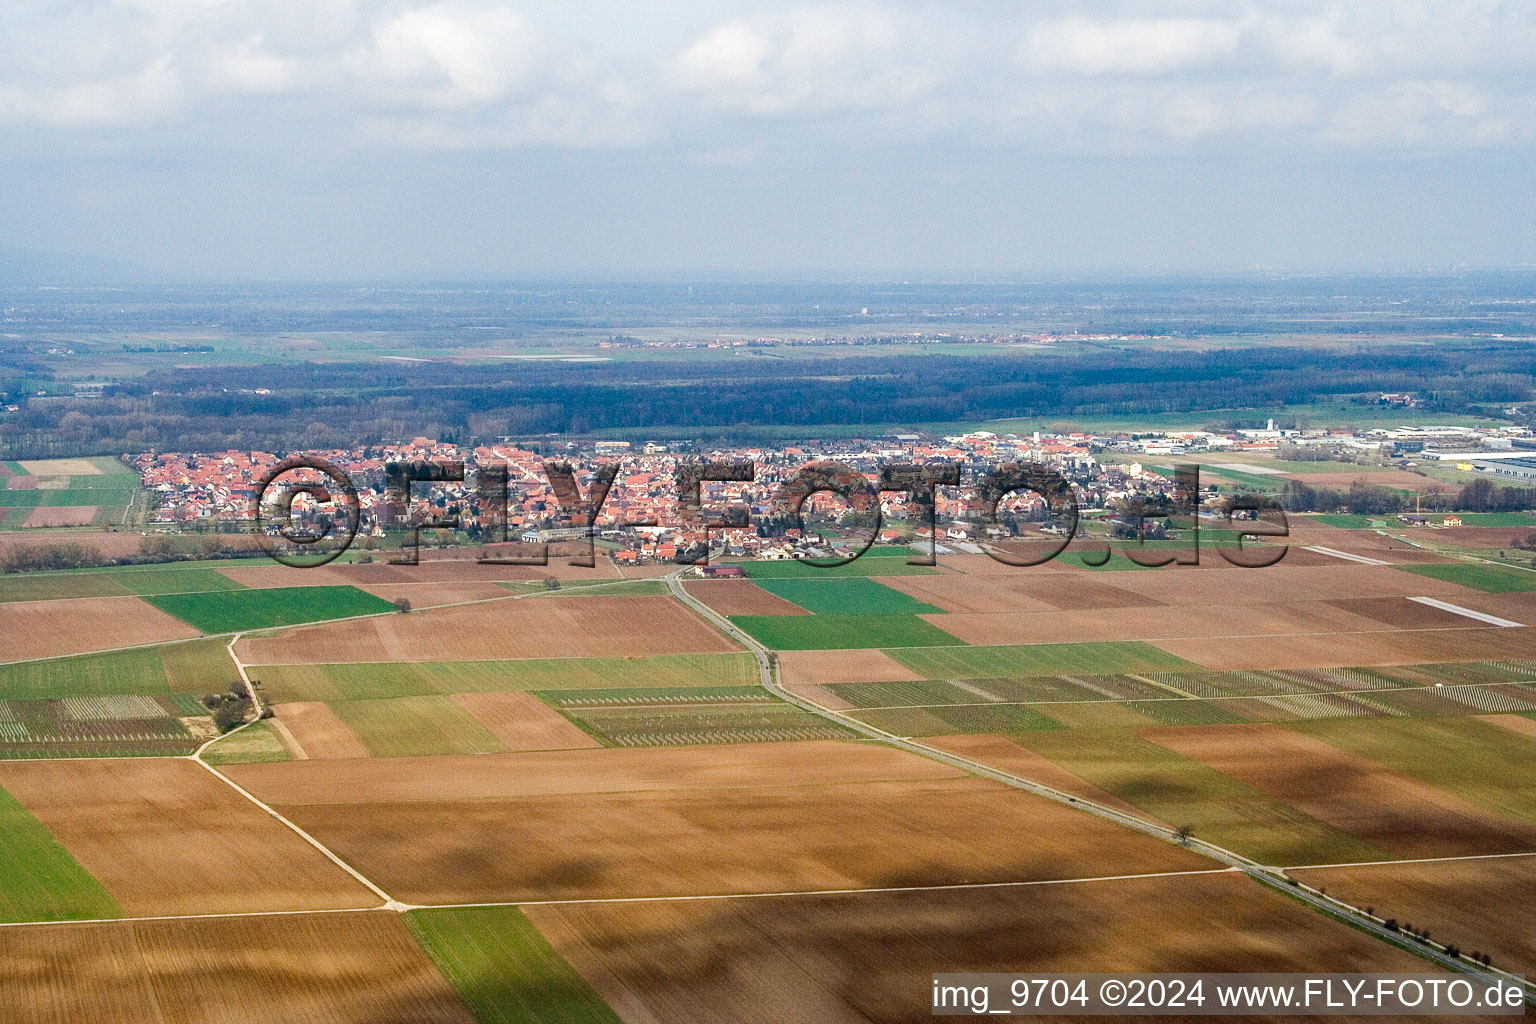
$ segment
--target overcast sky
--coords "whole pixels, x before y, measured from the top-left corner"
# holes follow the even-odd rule
[[[0,4],[0,246],[131,259],[169,277],[368,278],[559,275],[1054,274],[1483,267],[1536,264],[1536,2],[1341,2],[828,4],[676,3],[284,0],[117,0],[103,3],[6,0]]]

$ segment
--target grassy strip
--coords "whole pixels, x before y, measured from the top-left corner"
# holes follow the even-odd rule
[[[0,789],[0,863],[5,867],[0,873],[0,921],[54,921],[121,917],[123,912],[111,895],[74,858],[52,835],[45,826],[8,793]]]
[[[480,1024],[522,1024],[533,1021],[543,1024],[619,1024],[619,1018],[537,930],[520,909],[513,907],[418,910],[404,915],[407,926]]]
[[[1080,673],[1101,674],[1201,668],[1152,645],[1138,641],[1110,641],[1093,643],[1002,646],[971,646],[946,649],[886,650],[887,654],[899,663],[927,678],[997,678],[1015,676],[1073,674]],[[802,617],[791,617],[798,621],[812,621]]]
[[[1500,565],[1465,563],[1442,564],[1398,565],[1394,567],[1403,571],[1491,593],[1507,593],[1536,591],[1536,573]]]

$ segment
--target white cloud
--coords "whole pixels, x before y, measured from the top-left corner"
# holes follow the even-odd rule
[[[1122,74],[1164,74],[1189,68],[1206,66],[1232,56],[1244,32],[1239,23],[1209,19],[1183,18],[1101,21],[1075,17],[1038,24],[1030,32],[1023,47],[1024,62],[1035,71],[1093,75]]]

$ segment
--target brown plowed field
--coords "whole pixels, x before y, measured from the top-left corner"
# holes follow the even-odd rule
[[[110,557],[138,554],[143,537],[137,533],[127,532],[102,532],[72,529],[51,532],[31,531],[24,533],[11,532],[0,534],[0,550],[23,545],[28,546],[47,543],[62,543],[79,544]],[[231,535],[228,540],[242,542],[248,539]],[[11,510],[20,513],[26,509]]]
[[[58,476],[71,476],[102,475],[102,470],[85,458],[59,458],[57,459],[23,460],[20,465],[35,477]]]
[[[199,636],[195,629],[135,597],[62,600],[0,604],[0,661],[16,661],[124,647]]]
[[[451,604],[509,598],[512,593],[494,582],[460,582],[453,583],[369,584],[360,587],[367,592],[390,602],[403,598],[409,601],[414,609],[420,609]]]
[[[420,903],[600,898],[895,886],[1070,877],[1201,868],[1209,863],[1194,854],[991,781],[963,778],[850,784],[824,783],[703,790],[568,794],[518,799],[312,805],[283,807],[300,825],[401,900]]]
[[[1536,916],[1527,911],[1536,903],[1536,856],[1455,861],[1305,869],[1294,874],[1309,885],[1326,887],[1330,894],[1360,906],[1374,906],[1376,914],[1430,930],[1435,941],[1457,943],[1463,950],[1489,953],[1495,966],[1529,975],[1536,970]]]
[[[708,580],[686,583],[686,591],[720,615],[809,615],[809,611],[764,590],[748,580]]]
[[[1141,734],[1187,757],[1194,758],[1293,807],[1403,858],[1450,856],[1536,850],[1536,829],[1503,819],[1473,803],[1305,735],[1271,723],[1149,729]]]
[[[1216,670],[1252,670],[1386,665],[1487,660],[1536,657],[1536,628],[1486,628],[1385,631],[1261,637],[1154,640],[1155,646],[1194,663]]]
[[[562,657],[615,657],[734,651],[736,647],[670,596],[593,596],[493,602],[298,628],[278,636],[241,640],[242,659],[252,664],[294,663],[481,660]]]
[[[924,677],[895,661],[879,650],[856,649],[835,651],[788,651],[779,653],[779,663],[783,679],[787,683],[811,683],[815,684],[847,682],[915,681]]]
[[[1065,572],[1080,573],[1088,571],[1069,563],[1062,557],[1035,566],[1019,567],[1005,564],[985,554],[957,554],[938,555],[938,569],[967,575],[996,575],[1001,574],[1024,575],[1041,575]]]
[[[830,710],[852,710],[857,706],[840,697],[823,686],[812,684],[785,684],[785,689]]]
[[[321,702],[294,702],[274,705],[275,721],[284,727],[298,746],[304,759],[336,759],[370,757],[371,753],[349,726],[337,716],[329,705]]]
[[[1316,487],[1325,487],[1346,492],[1355,481],[1405,490],[1427,491],[1439,488],[1450,490],[1451,486],[1441,481],[1402,470],[1376,470],[1356,474],[1331,472],[1286,474],[1284,478],[1298,481]]]
[[[429,802],[441,800],[508,800],[519,797],[585,793],[617,793],[692,789],[717,791],[748,787],[961,778],[960,770],[891,748],[837,741],[809,741],[688,748],[633,748],[355,760],[321,765],[300,762],[232,765],[224,769],[229,776],[266,802],[285,805]]]
[[[1353,615],[1360,616],[1400,629],[1453,628],[1465,628],[1473,621],[1464,616],[1400,597],[1382,597],[1332,601],[1327,603]]]
[[[551,707],[531,694],[523,692],[498,693],[496,692],[453,694],[451,699],[461,706],[512,751],[530,751],[590,748],[600,747],[599,743]]]
[[[558,579],[619,579],[612,565],[600,560],[595,568],[571,567],[563,561],[552,558],[547,566],[500,565],[486,564],[463,558],[433,560],[423,557],[418,565],[392,565],[383,560],[368,564],[333,565],[332,569],[355,584],[391,583],[478,582]]]
[[[473,1018],[394,913],[382,912],[11,928],[0,930],[0,956],[6,961],[7,984],[0,989],[0,1019],[31,1024],[78,1024],[85,1021],[110,1021],[114,1024],[270,1024],[301,1021],[311,1024],[474,1024]]]
[[[121,759],[115,760],[0,762],[0,785],[31,811],[132,916],[325,909],[375,906],[377,898],[290,830],[200,766],[182,759]]]
[[[8,476],[6,484],[6,489],[15,490],[37,490],[38,478],[33,476]]]
[[[1382,624],[1319,601],[1281,604],[1239,604],[1230,602],[1203,607],[1164,606],[1115,609],[1111,612],[1093,611],[1066,611],[1042,613],[963,614],[927,615],[922,617],[968,643],[978,645],[1143,640],[1183,637],[1270,635],[1275,634],[1324,633],[1385,628]]]
[[[942,736],[923,739],[926,744],[1051,787],[1058,790],[1140,817],[1146,817],[1145,812],[1103,790],[1042,756],[1020,746],[1004,736],[992,734]]]
[[[927,971],[1101,971],[1105,972],[1262,971],[1419,972],[1424,962],[1258,887],[1240,875],[1221,874],[983,890],[845,895],[712,902],[528,907],[525,912],[549,940],[627,1020],[652,1020],[678,1024],[779,1024],[785,1022],[916,1024],[932,1021]]]
[[[290,587],[353,585],[353,580],[330,567],[296,568],[273,562],[218,568],[218,572],[242,586],[259,589]]]
[[[36,528],[82,526],[89,525],[94,519],[99,509],[95,506],[52,506],[32,508],[22,525],[27,528]]]
[[[1536,524],[1520,527],[1460,527],[1427,531],[1425,539],[1437,544],[1478,549],[1512,547],[1516,539],[1524,539],[1536,531]]]
[[[954,576],[881,578],[880,582],[953,613],[1046,612],[1057,610],[1146,606],[1160,603],[1141,595],[1098,581],[1085,572],[1045,577],[1038,575],[1015,578],[992,576],[964,577]]]
[[[1286,561],[1274,567],[1245,569],[1233,567],[1198,573],[1181,573],[1156,570],[1116,574],[1112,585],[1162,603],[1188,605],[1268,604],[1273,603],[1416,596],[1428,596],[1453,601],[1478,591],[1385,566],[1371,566],[1330,558],[1324,566],[1289,566]]]

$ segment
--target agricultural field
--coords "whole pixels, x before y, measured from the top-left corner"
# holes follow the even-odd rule
[[[886,577],[936,575],[938,571],[935,567],[908,564],[905,558],[893,557],[881,557],[872,553],[840,566],[819,567],[792,560],[723,563],[741,565],[750,580],[793,579],[822,579],[844,577]]]
[[[648,750],[624,749],[436,758],[432,781],[412,776],[408,759],[246,765],[227,769],[236,780],[295,820],[402,899],[423,903],[814,889],[925,882],[1002,880],[1172,870],[1203,866],[1200,857],[1077,815],[1068,809],[909,755],[856,743],[804,742]],[[958,817],[974,823],[959,835],[941,825]]]
[[[221,691],[239,677],[222,641],[210,639],[165,644],[112,652],[0,665],[0,698],[16,700],[137,694],[207,694]]]
[[[379,614],[393,611],[392,603],[353,587],[339,586],[227,590],[195,593],[160,593],[146,598],[150,603],[208,635],[263,629],[313,621]]]
[[[913,650],[890,649],[886,652],[894,660],[924,678],[952,678],[1052,675],[1083,672],[1095,674],[1171,670],[1194,667],[1188,662],[1144,642],[1112,642],[940,648],[933,647]]]
[[[360,1024],[389,1021],[429,1024],[477,1024],[475,1019],[396,913],[311,914],[0,929],[0,955],[8,963],[7,984],[0,993],[0,1018],[44,1024],[68,1024],[96,1020],[127,1024],[196,1024],[260,1020]]]
[[[414,911],[404,916],[404,923],[450,982],[479,1024],[521,1024],[530,1020],[552,1024],[618,1024],[619,1018],[560,954],[556,952],[522,912],[516,907],[482,907],[474,908]]]
[[[885,586],[869,577],[847,577],[823,580],[809,579],[765,579],[757,585],[766,591],[816,615],[912,615],[942,613],[944,609],[920,601],[901,591]]]
[[[766,742],[855,738],[854,732],[779,700],[758,687],[731,688],[674,688],[555,691],[540,692],[537,696],[560,710],[569,720],[607,746],[623,747]]]
[[[337,702],[332,707],[336,715],[361,741],[373,757],[398,757],[461,754],[480,754],[504,752],[507,748],[467,710],[446,696],[432,695]]]
[[[915,615],[812,615],[808,616],[732,616],[731,621],[765,646],[779,650],[822,650],[872,648],[925,648],[964,645],[963,641]]]
[[[224,736],[215,744],[207,748],[201,755],[203,761],[213,765],[276,762],[290,760],[293,756],[270,722],[257,721],[236,732]]]
[[[1490,593],[1515,593],[1536,591],[1536,572],[1502,565],[1458,562],[1445,564],[1401,565],[1400,570],[1437,580]]]
[[[0,875],[0,921],[53,921],[77,919],[97,919],[121,916],[122,910],[107,891],[86,871],[38,820],[7,792],[0,790],[0,860],[5,866]]]
[[[161,696],[129,695],[70,697],[54,700],[0,700],[0,759],[153,756],[184,756],[192,753],[204,738],[214,735],[215,729],[210,713],[192,695],[178,694]]]
[[[184,759],[156,759],[61,761],[13,761],[0,763],[0,786],[36,818],[129,915],[143,916],[374,907],[377,898],[303,840],[200,765]]]
[[[24,661],[167,642],[195,637],[199,631],[137,597],[105,597],[91,600],[51,600],[0,604],[0,663]]]
[[[875,1020],[916,1024],[932,1019],[927,987],[913,985],[914,965],[943,965],[944,970],[1014,972],[1022,962],[1039,971],[1424,971],[1423,962],[1231,874],[1218,874],[1017,888],[805,897],[701,903],[651,903],[528,907],[524,913],[613,1006],[634,1006],[633,1016],[686,1024],[709,1024],[724,1019],[752,1024],[799,1020],[846,1024]]]
[[[559,688],[587,688],[748,685],[759,679],[755,660],[747,653],[664,655],[627,658],[541,658],[486,661],[459,661],[396,663],[277,664],[254,667],[250,675],[260,683],[267,698],[275,702],[306,701],[330,701],[459,693],[520,691]]]
[[[1296,878],[1360,906],[1370,906],[1376,915],[1430,931],[1437,941],[1457,943],[1463,950],[1489,953],[1495,966],[1529,975],[1536,969],[1536,931],[1528,914],[1508,912],[1511,907],[1528,907],[1536,896],[1536,857],[1521,855],[1445,862],[1414,862],[1353,867],[1309,868],[1295,871]]]
[[[552,654],[571,658],[624,658],[656,655],[726,653],[736,647],[673,597],[593,596],[576,597],[553,596],[456,606],[299,628],[276,636],[241,640],[242,658],[250,664],[425,662],[550,658]],[[388,603],[364,594],[388,609]]]

